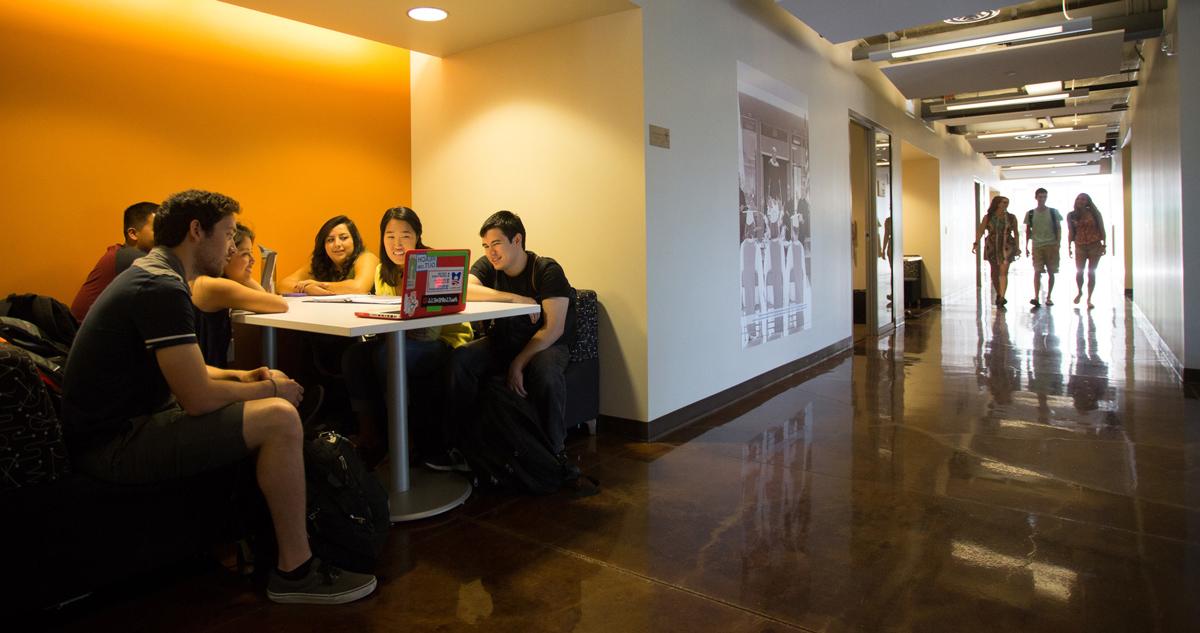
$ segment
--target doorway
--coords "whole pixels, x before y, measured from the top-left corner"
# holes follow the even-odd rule
[[[851,191],[851,217],[852,289],[855,339],[887,332],[895,327],[895,294],[892,175],[893,151],[892,134],[867,120],[853,114],[849,123]]]

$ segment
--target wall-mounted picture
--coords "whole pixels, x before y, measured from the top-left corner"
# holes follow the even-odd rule
[[[741,341],[744,349],[812,328],[811,242],[809,122],[806,95],[743,64],[738,65],[738,91],[740,124],[739,145],[739,261],[741,277]]]

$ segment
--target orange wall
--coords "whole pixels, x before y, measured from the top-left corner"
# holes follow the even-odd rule
[[[344,212],[357,221],[371,250],[377,250],[377,220],[386,207],[411,202],[409,52],[210,0],[39,0],[35,2],[0,0],[0,184],[5,232],[9,236],[0,267],[0,292],[40,292],[68,303],[106,245],[120,241],[121,212],[130,203],[145,199],[157,202],[176,191],[192,187],[217,190],[241,201],[244,220],[257,229],[261,243],[281,251],[280,278],[306,261],[316,229],[329,216]]]

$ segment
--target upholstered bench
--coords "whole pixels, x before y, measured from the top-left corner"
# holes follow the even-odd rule
[[[570,362],[565,373],[567,392],[565,423],[569,430],[585,423],[591,434],[595,435],[599,406],[599,354],[598,349],[599,311],[597,293],[592,290],[578,290],[576,309],[577,338],[570,348]]]

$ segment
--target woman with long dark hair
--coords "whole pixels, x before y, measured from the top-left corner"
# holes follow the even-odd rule
[[[976,253],[981,239],[987,233],[983,257],[990,264],[992,284],[996,294],[996,306],[1003,308],[1007,302],[1005,298],[1007,287],[1007,277],[1009,265],[1020,255],[1018,243],[1018,225],[1016,217],[1006,211],[1010,200],[1003,196],[996,196],[992,200],[985,216],[979,225],[971,253]]]
[[[473,334],[469,322],[406,331],[405,345],[406,374],[409,380],[422,383],[422,388],[410,390],[411,428],[415,446],[433,468],[448,469],[454,465],[448,458],[449,438],[445,428],[434,421],[435,416],[421,413],[431,410],[431,405],[442,400],[445,391],[444,370],[452,349],[471,341]],[[386,447],[383,421],[387,419],[382,397],[385,392],[386,360],[382,337],[374,337],[350,347],[342,357],[342,366],[352,406],[359,424],[359,445],[367,462],[377,462],[383,455]],[[397,207],[386,210],[380,222],[380,250],[383,256],[374,274],[374,294],[384,296],[395,296],[402,279],[406,253],[410,250],[429,248],[422,242],[422,223],[416,212],[409,207]]]
[[[1074,256],[1077,269],[1076,279],[1077,285],[1077,295],[1074,300],[1075,305],[1079,303],[1083,294],[1083,284],[1085,267],[1087,272],[1087,306],[1089,310],[1093,308],[1092,297],[1096,281],[1095,270],[1101,258],[1106,252],[1106,233],[1103,218],[1088,193],[1080,193],[1075,200],[1074,209],[1067,215],[1069,256]]]
[[[345,215],[338,215],[326,221],[317,233],[309,263],[284,279],[278,286],[281,293],[302,293],[310,295],[363,294],[370,292],[373,281],[373,273],[380,260],[366,249],[361,236],[354,222]]]

